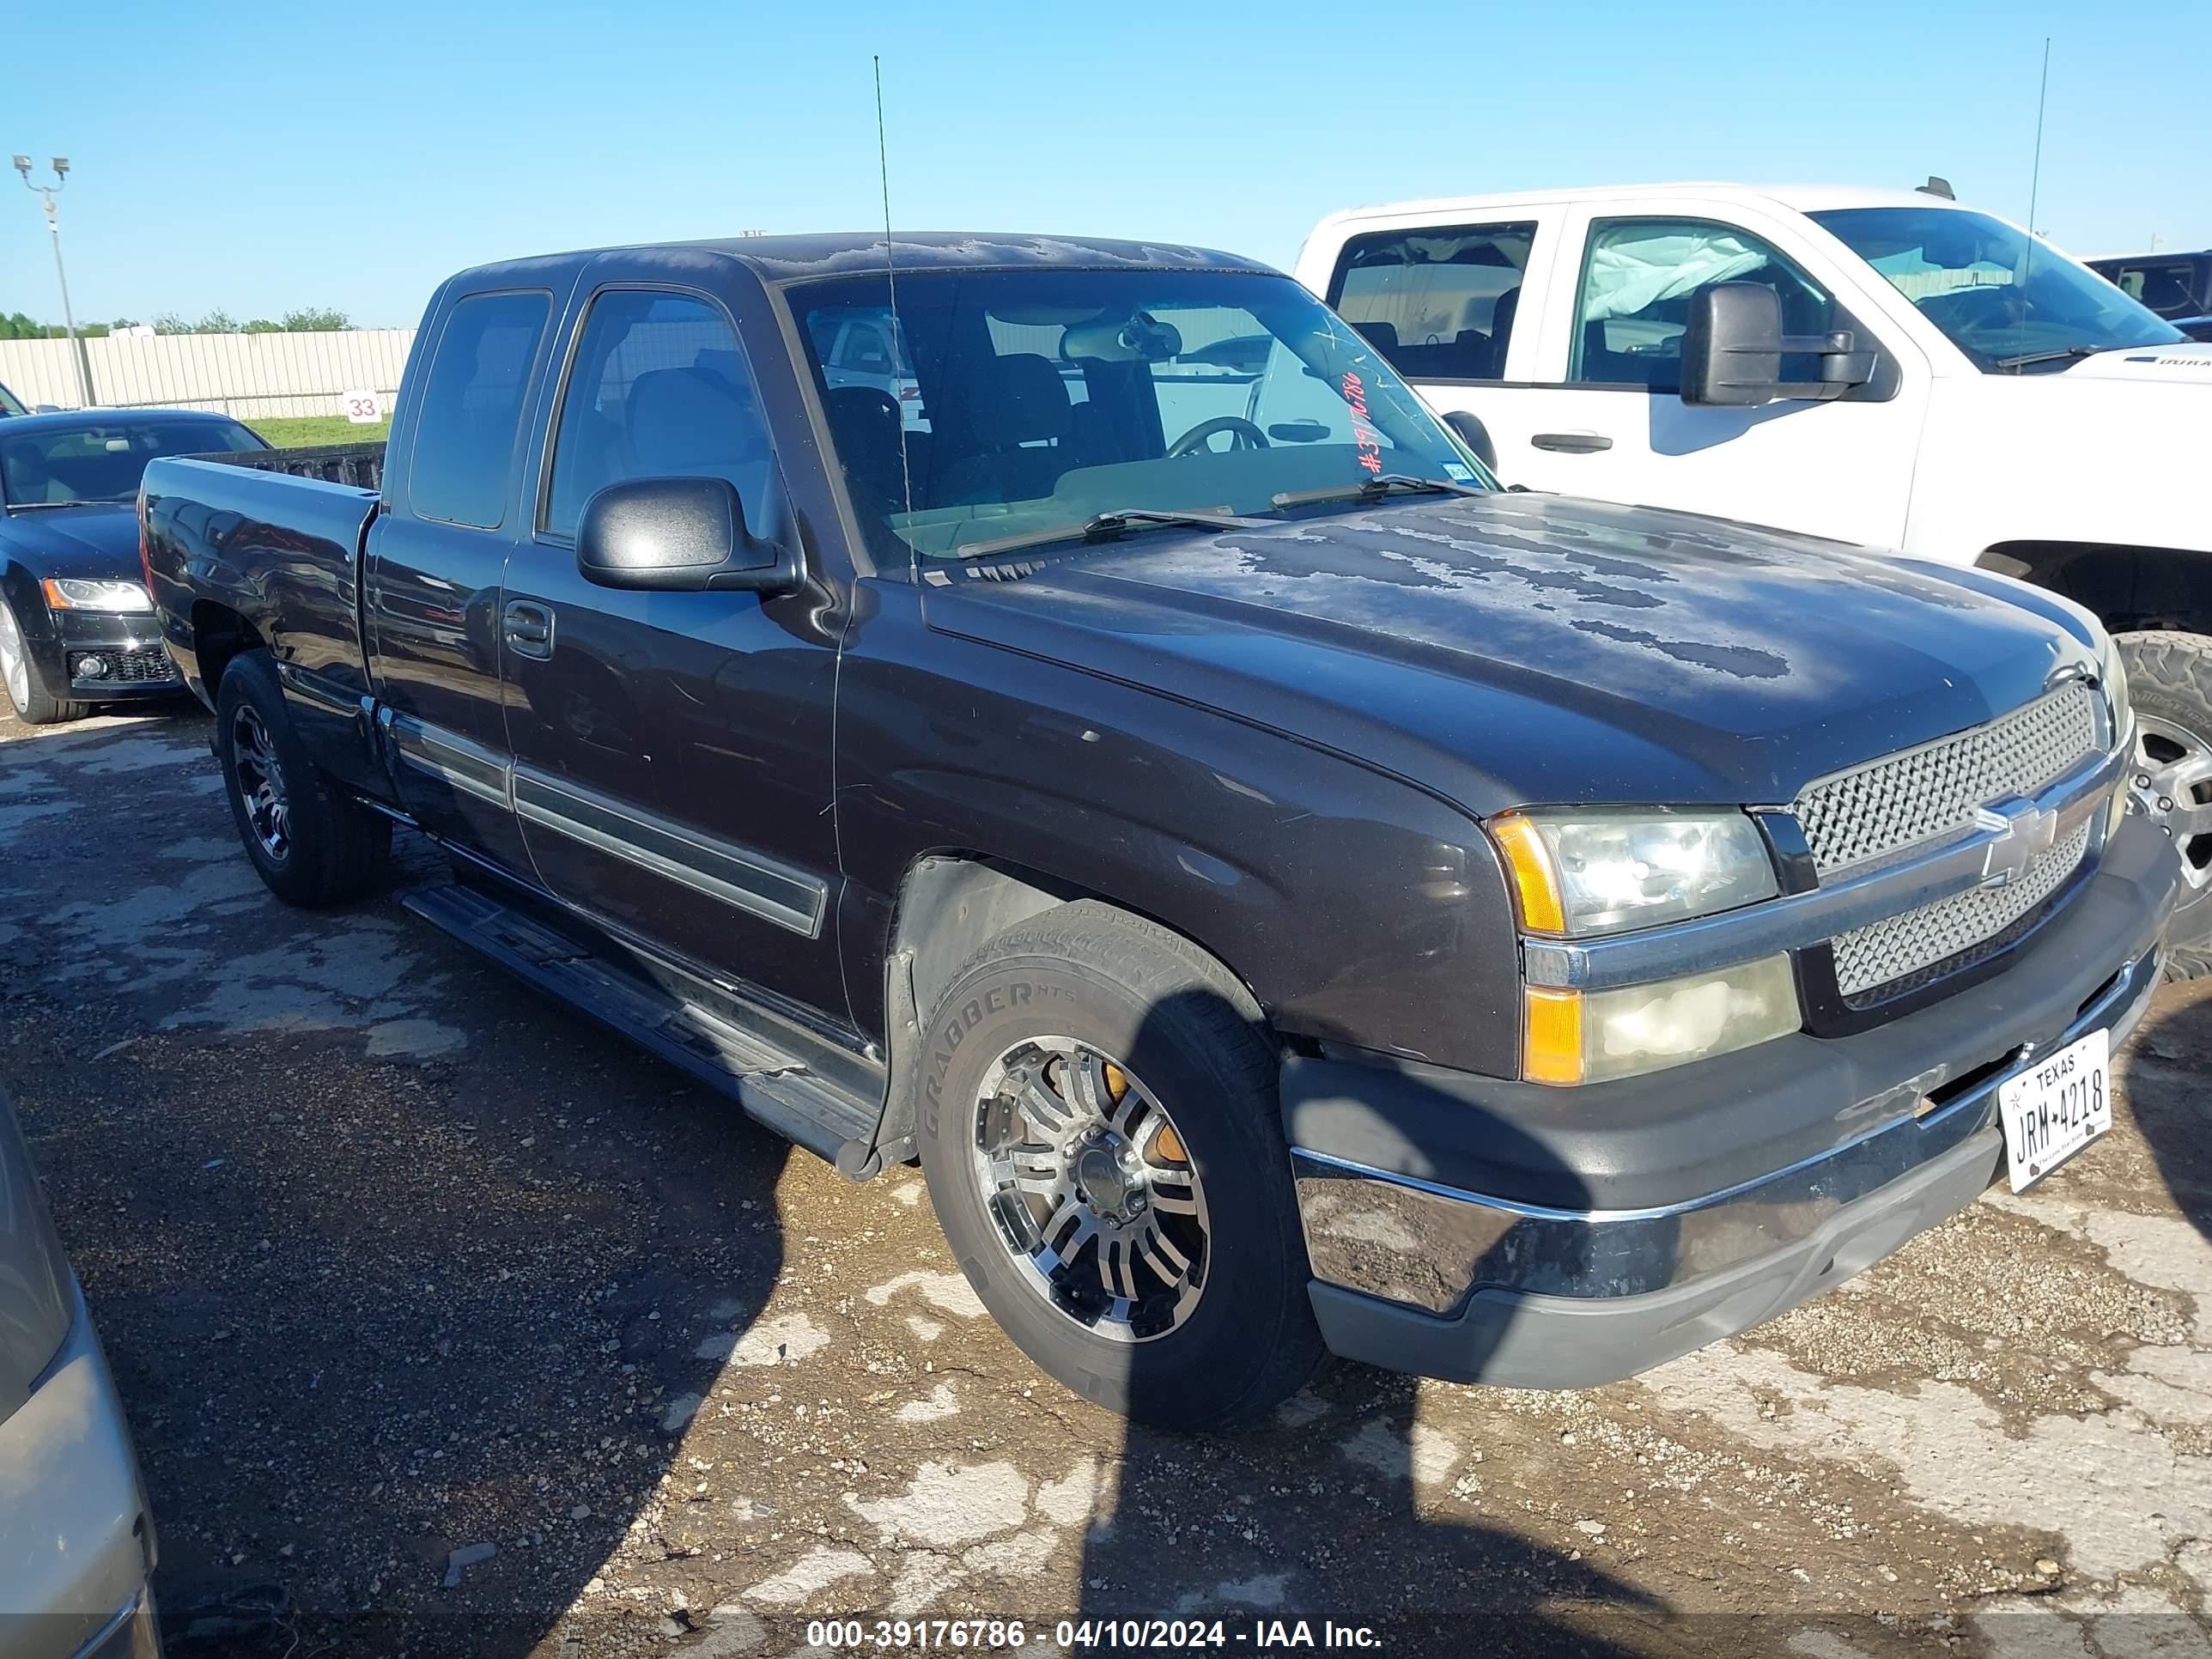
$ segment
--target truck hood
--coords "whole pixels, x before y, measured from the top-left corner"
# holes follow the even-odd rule
[[[2092,625],[2048,594],[1984,572],[1951,572],[1718,520],[1528,493],[1411,501],[1260,531],[1213,534],[1154,531],[1047,566],[1018,580],[969,580],[961,570],[933,572],[924,599],[932,628],[1122,680],[1369,762],[1429,788],[1479,816],[1531,804],[1783,804],[1812,778],[1983,722],[2034,697],[2062,667],[2094,664]]]
[[[2184,343],[2162,346],[2134,348],[2099,353],[2068,366],[2062,373],[2066,380],[2115,380],[2161,382],[2212,383],[2212,343]]]
[[[137,580],[141,577],[137,520],[133,504],[100,504],[14,511],[0,514],[0,554],[9,554],[40,577]]]

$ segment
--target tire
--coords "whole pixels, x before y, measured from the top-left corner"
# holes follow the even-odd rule
[[[2150,779],[2148,787],[2136,786],[2151,818],[2173,836],[2183,863],[2183,890],[2167,934],[2169,981],[2212,977],[2212,637],[2174,631],[2126,632],[2117,636],[2138,726],[2136,777]]]
[[[372,889],[385,874],[390,854],[391,822],[336,791],[309,756],[289,716],[273,664],[264,651],[234,657],[222,674],[216,702],[216,746],[234,822],[249,858],[271,893],[295,908],[322,908],[347,902]]]
[[[957,972],[927,1026],[916,1115],[920,1154],[939,1224],[969,1283],[1009,1336],[1041,1368],[1092,1402],[1150,1426],[1178,1431],[1218,1429],[1257,1420],[1309,1378],[1322,1350],[1308,1296],[1309,1270],[1278,1105],[1278,1060],[1248,993],[1221,964],[1168,930],[1087,900],[1047,911],[999,933]],[[1081,1155],[1037,1142],[1039,1120],[1016,1115],[1007,1103],[1033,1075],[1056,1104],[1101,1101],[1129,1137],[1109,1131],[1096,1148],[1067,1128]],[[1063,1203],[994,1183],[990,1150],[1018,1134],[1035,1148],[1028,1170],[1054,1170]],[[1076,1218],[1064,1234],[1041,1228],[1070,1258],[1057,1285],[1039,1267],[1015,1203]],[[1138,1297],[1114,1301],[1106,1282],[1115,1273]],[[1179,1255],[1184,1261],[1179,1291],[1164,1271]],[[1092,1220],[1099,1224],[1090,1244],[1073,1243]]]
[[[43,726],[80,719],[89,711],[88,703],[53,698],[44,690],[30,661],[27,648],[15,619],[5,599],[0,599],[0,686],[4,686],[9,704],[25,724]]]

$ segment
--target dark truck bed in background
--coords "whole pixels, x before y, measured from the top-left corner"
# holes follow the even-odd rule
[[[210,453],[187,458],[281,473],[374,490],[380,490],[386,445],[380,442],[276,448],[256,452]]]

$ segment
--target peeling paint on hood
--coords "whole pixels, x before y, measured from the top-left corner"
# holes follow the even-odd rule
[[[1481,813],[1537,802],[1784,802],[1812,777],[1984,721],[2038,695],[2056,667],[2091,655],[2081,625],[2045,595],[1984,574],[1944,572],[1834,544],[1689,515],[1522,492],[1406,502],[1243,532],[1150,532],[1051,565],[1019,581],[956,583],[927,593],[931,625],[1144,684],[1383,764]]]

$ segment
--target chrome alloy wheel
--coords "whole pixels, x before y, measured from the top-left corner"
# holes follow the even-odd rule
[[[274,864],[286,860],[290,848],[289,804],[283,770],[264,720],[250,703],[240,703],[231,719],[232,764],[237,791],[251,830],[263,851]]]
[[[1157,1097],[1117,1059],[1069,1037],[1026,1039],[1002,1054],[985,1073],[975,1103],[973,1166],[987,1207],[1024,1280],[1070,1319],[1097,1336],[1127,1343],[1154,1340],[1182,1328],[1197,1305],[1210,1265],[1211,1236],[1204,1192],[1179,1133]]]
[[[2191,890],[2203,890],[2212,882],[2212,742],[2182,726],[2137,711],[2136,769],[2131,780],[2137,808],[2175,842],[2185,884]]]
[[[7,693],[19,713],[27,708],[30,699],[30,681],[27,655],[16,621],[4,602],[0,602],[0,680],[4,680]]]

